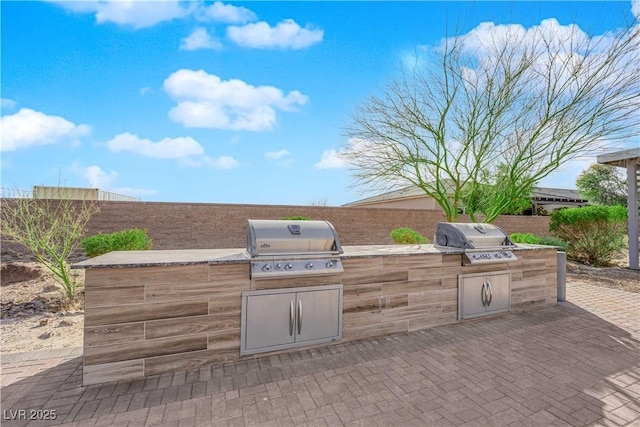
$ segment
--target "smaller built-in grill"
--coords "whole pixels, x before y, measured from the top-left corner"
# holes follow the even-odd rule
[[[517,258],[512,250],[516,245],[511,241],[503,230],[496,226],[491,224],[477,223],[454,223],[442,222],[437,225],[435,237],[435,247],[459,248],[464,250],[465,264],[485,264],[516,261]]]
[[[271,278],[334,274],[343,273],[343,268],[339,256],[343,252],[335,228],[327,221],[299,220],[253,220],[249,219],[247,230],[247,250],[251,258],[251,278]]]

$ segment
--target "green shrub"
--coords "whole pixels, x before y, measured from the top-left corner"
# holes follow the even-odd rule
[[[283,217],[279,219],[281,220],[311,220],[311,218],[304,216],[290,216],[288,217]]]
[[[566,252],[568,248],[568,243],[559,238],[555,237],[540,236],[528,233],[514,233],[509,236],[511,241],[515,243],[521,243],[554,246],[561,248],[562,251]]]
[[[146,229],[129,229],[121,231],[105,234],[101,234],[90,236],[82,240],[82,245],[88,257],[93,257],[113,251],[142,250],[147,250],[152,248],[152,240],[148,237]]]
[[[567,256],[572,259],[596,266],[607,265],[615,255],[621,252],[626,231],[625,227],[626,219],[626,209],[621,206],[589,206],[589,207],[565,209],[555,211],[551,214],[550,231],[554,232],[557,236],[569,243]]]
[[[515,243],[538,244],[540,244],[540,237],[533,234],[527,233],[514,233],[509,236],[511,241]]]
[[[393,240],[395,244],[422,244],[429,243],[429,239],[421,235],[416,231],[410,228],[401,227],[403,228],[397,228],[391,231],[390,235]]]

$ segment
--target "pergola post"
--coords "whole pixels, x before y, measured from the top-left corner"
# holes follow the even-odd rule
[[[638,225],[638,162],[629,161],[627,165],[628,205],[628,225],[629,247],[629,267],[636,270],[640,269],[639,264],[639,253],[638,238],[639,234]]]
[[[600,155],[596,158],[598,163],[613,166],[626,168],[627,172],[627,186],[628,192],[627,196],[628,206],[628,228],[629,250],[629,269],[639,270],[639,248],[638,205],[638,182],[640,178],[638,174],[638,170],[640,162],[640,148],[633,149]]]

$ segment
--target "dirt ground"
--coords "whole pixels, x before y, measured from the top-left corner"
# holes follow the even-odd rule
[[[84,313],[82,309],[74,310],[61,310],[58,290],[53,277],[38,262],[2,262],[0,299],[1,307],[0,318],[1,348],[3,353],[23,352],[44,349],[55,349],[82,346]],[[629,270],[623,255],[616,262],[617,266],[602,268],[595,268],[571,262],[567,264],[567,281],[572,282],[580,282],[600,286],[615,288],[631,292],[640,293],[640,272]]]

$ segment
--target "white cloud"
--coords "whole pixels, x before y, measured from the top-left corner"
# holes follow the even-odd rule
[[[205,165],[217,169],[232,169],[237,167],[241,164],[231,156],[222,156],[218,158],[211,158],[205,155],[204,161]]]
[[[292,91],[285,95],[280,89],[272,86],[253,86],[241,80],[233,79],[224,81],[218,76],[209,74],[202,70],[181,69],[170,75],[164,82],[164,90],[178,104],[169,111],[169,118],[188,127],[259,131],[271,129],[276,124],[276,110],[293,111],[297,106],[305,104],[308,98],[298,91]]]
[[[349,165],[343,157],[342,157],[341,153],[334,149],[330,149],[322,152],[321,160],[313,166],[317,169],[338,169],[345,168]]]
[[[64,141],[77,142],[78,139],[90,133],[90,126],[83,124],[77,125],[59,116],[47,115],[41,112],[26,108],[22,108],[15,114],[2,116],[0,120],[0,133],[2,144],[0,151],[13,151],[22,148],[52,144]]]
[[[0,101],[0,108],[5,109],[14,109],[17,104],[16,101],[13,100],[8,98],[1,98]]]
[[[118,175],[116,171],[106,172],[98,165],[93,165],[86,168],[84,172],[84,177],[87,179],[89,187],[93,188],[106,189],[111,187],[111,185],[116,179]]]
[[[126,151],[140,154],[147,157],[169,159],[178,159],[193,156],[199,156],[204,154],[204,149],[197,141],[190,137],[166,138],[156,142],[146,139],[139,138],[138,136],[127,132],[118,135],[106,143],[108,147],[112,152],[121,152]]]
[[[184,2],[177,0],[149,1],[128,0],[102,1],[93,0],[84,2],[70,1],[53,1],[68,10],[79,13],[90,13],[95,14],[97,24],[109,22],[138,29],[150,27],[162,22],[185,17],[192,13],[195,8],[196,4],[191,4],[186,7],[183,7]]]
[[[154,92],[152,88],[148,86],[146,86],[140,89],[140,94],[144,96],[150,94]]]
[[[265,153],[265,157],[268,159],[273,160],[279,160],[283,158],[291,155],[291,154],[288,150],[284,149],[281,150],[273,152],[269,152]]]
[[[302,28],[293,20],[289,19],[279,22],[275,27],[271,27],[268,23],[264,22],[253,23],[242,26],[231,26],[227,28],[227,37],[237,44],[241,46],[253,48],[261,48],[300,49],[322,41],[324,33],[324,30],[312,28],[308,25]]]
[[[246,8],[225,4],[219,1],[213,3],[211,6],[200,9],[196,15],[197,18],[201,20],[212,20],[225,23],[244,23],[253,21],[257,18],[254,12]]]
[[[188,36],[182,39],[181,38],[180,50],[192,51],[202,49],[221,49],[222,45],[219,40],[212,38],[205,28],[197,28]]]

